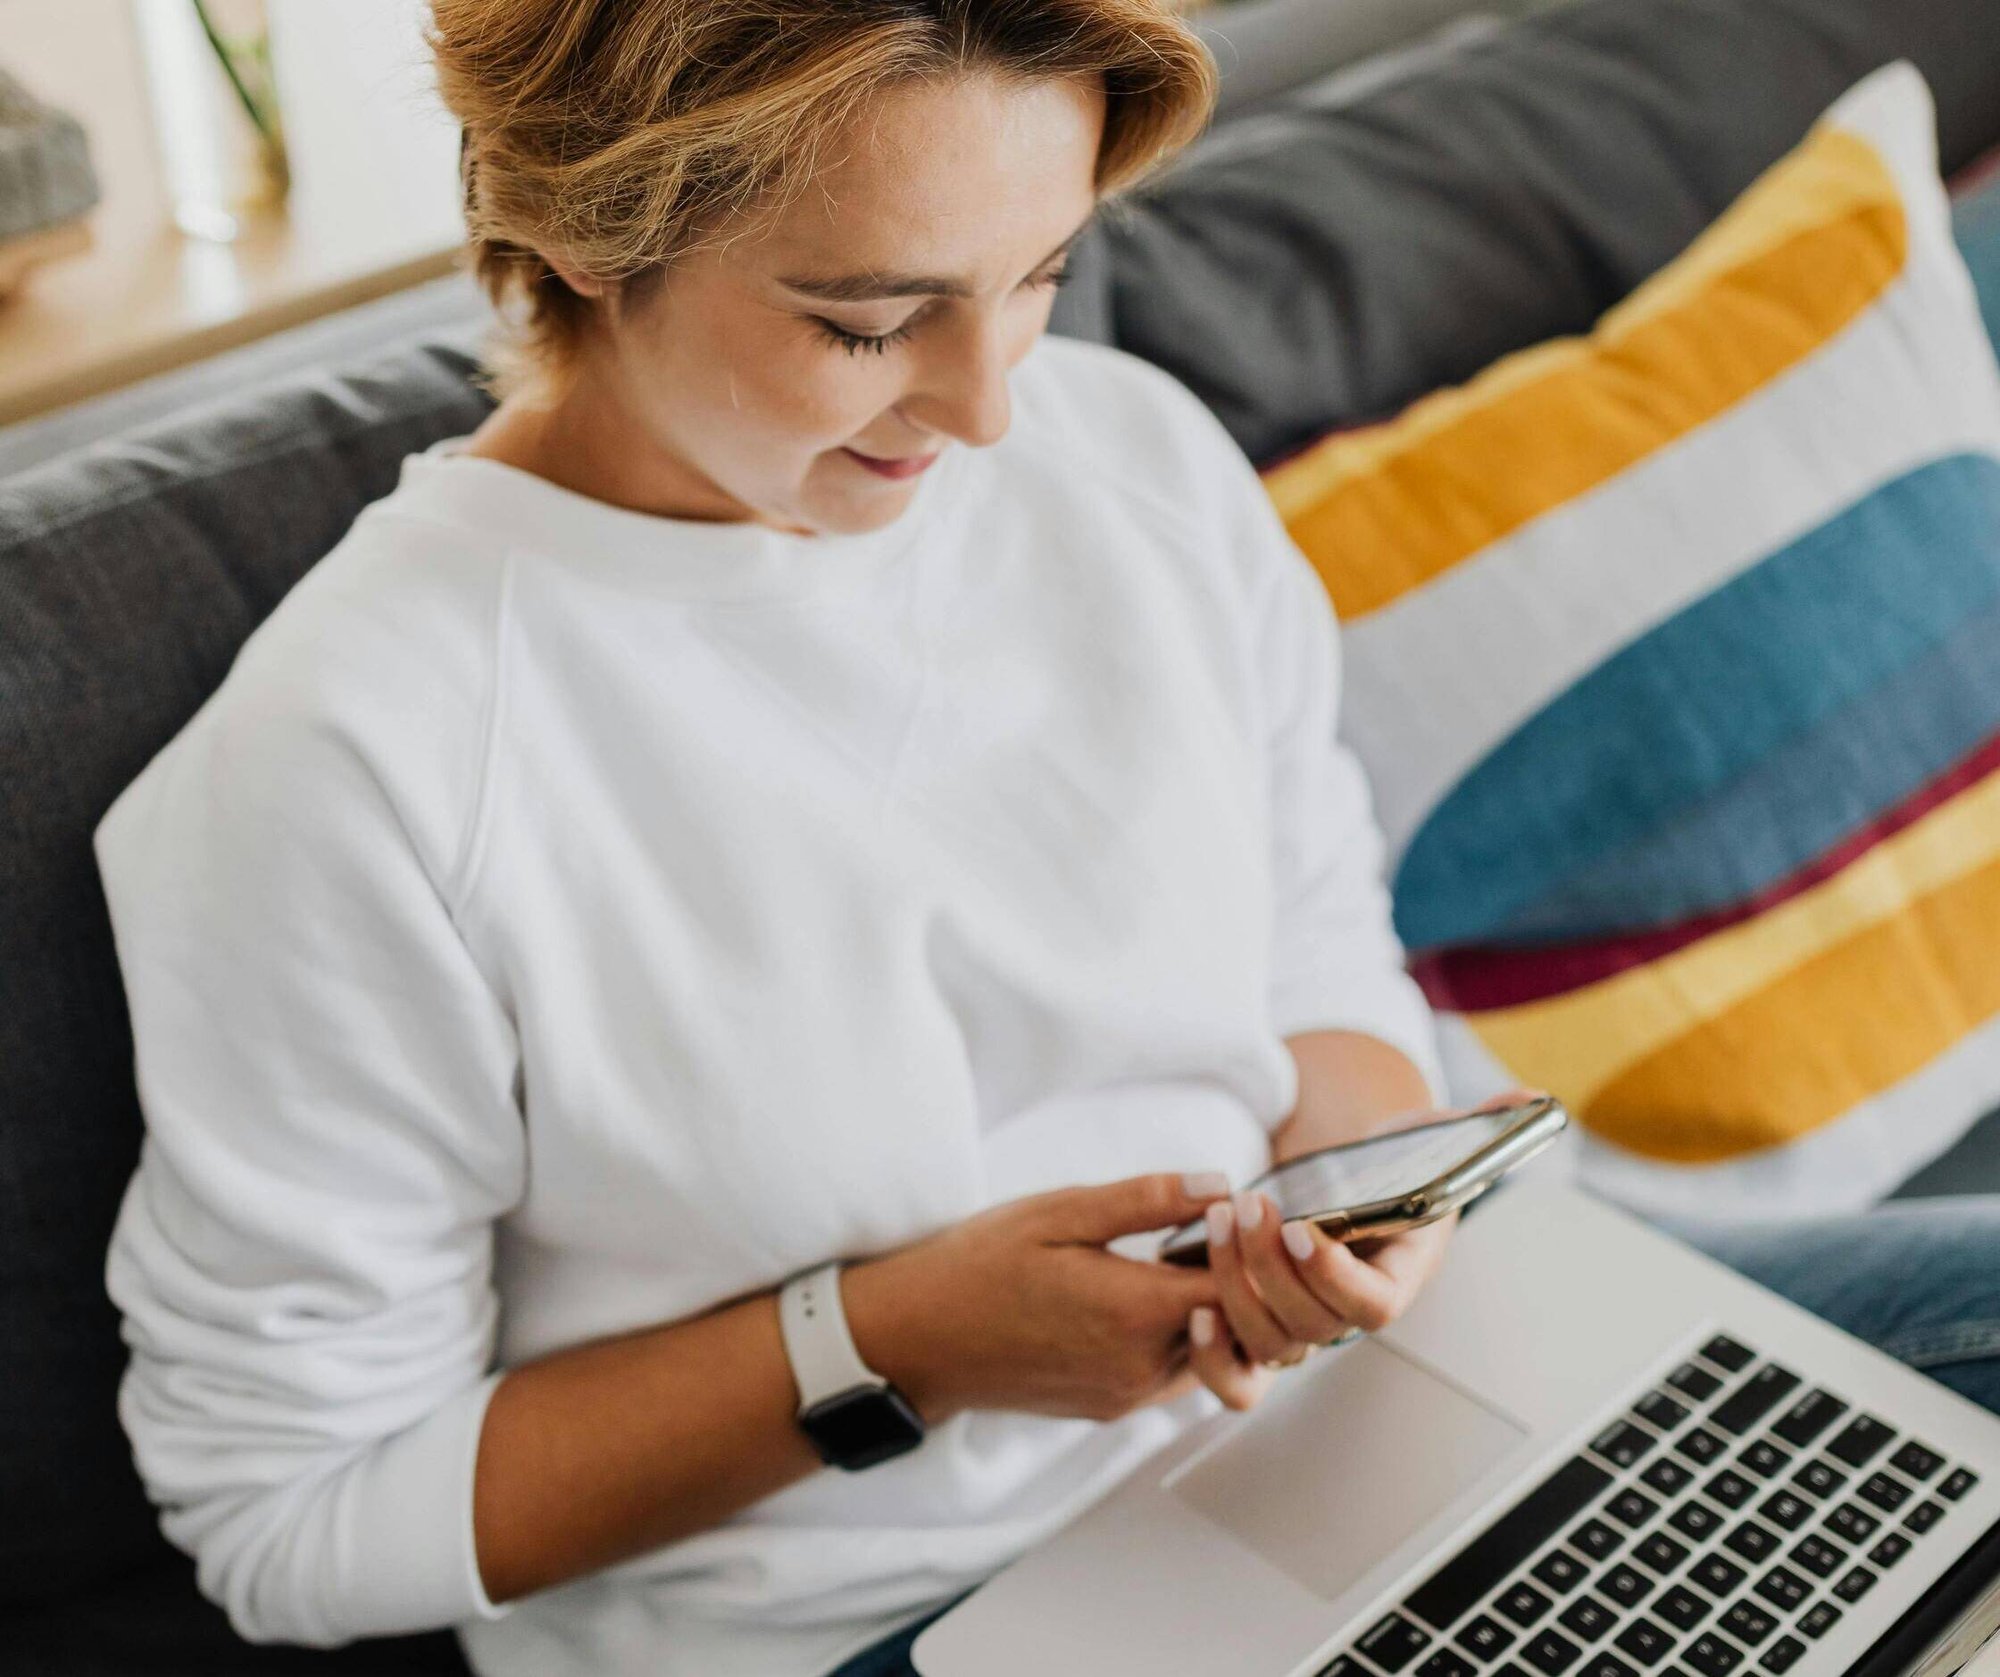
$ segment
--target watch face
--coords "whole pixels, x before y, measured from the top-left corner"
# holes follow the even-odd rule
[[[913,1449],[924,1438],[924,1424],[893,1384],[878,1388],[867,1388],[834,1395],[804,1411],[799,1421],[827,1463],[849,1469],[863,1468]]]

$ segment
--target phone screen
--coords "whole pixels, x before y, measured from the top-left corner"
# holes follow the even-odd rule
[[[1521,1116],[1512,1108],[1429,1124],[1314,1153],[1288,1162],[1257,1179],[1250,1187],[1269,1194],[1284,1219],[1312,1215],[1399,1197],[1436,1179],[1485,1146]]]

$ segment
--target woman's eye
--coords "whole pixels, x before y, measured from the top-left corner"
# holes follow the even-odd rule
[[[866,334],[852,332],[823,317],[812,317],[826,341],[844,349],[851,355],[866,350],[879,354],[910,337],[915,328],[917,317],[913,316],[901,326],[883,334]],[[1070,276],[1070,265],[1066,262],[1059,267],[1032,277],[1024,283],[1037,288],[1059,288]]]

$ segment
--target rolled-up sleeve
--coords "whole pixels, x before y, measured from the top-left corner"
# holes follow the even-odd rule
[[[198,1584],[246,1640],[324,1646],[505,1615],[482,1590],[471,1526],[474,1464],[485,1407],[498,1383],[492,1224],[519,1201],[526,1171],[514,1028],[464,942],[442,888],[452,860],[423,836],[438,829],[377,757],[337,722],[232,692],[207,706],[115,801],[93,835],[132,1021],[135,1075],[146,1130],[106,1256],[105,1280],[129,1353],[117,1409],[165,1537],[196,1560]]]
[[[1268,736],[1274,914],[1270,1003],[1274,1029],[1282,1038],[1319,1028],[1349,1030],[1379,1038],[1404,1053],[1422,1072],[1437,1103],[1446,1096],[1429,1004],[1406,969],[1404,949],[1394,929],[1390,894],[1384,882],[1385,849],[1362,764],[1340,737],[1340,647],[1338,622],[1322,581],[1297,547],[1245,460],[1240,474],[1250,481],[1240,520],[1251,599],[1252,651],[1261,684]]]

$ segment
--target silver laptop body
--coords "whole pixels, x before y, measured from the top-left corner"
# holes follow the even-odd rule
[[[1221,1412],[1187,1431],[1063,1531],[997,1575],[918,1636],[912,1660],[923,1677],[1557,1677],[1886,1677],[1912,1669],[2000,1572],[2000,1418],[1598,1199],[1531,1172],[1493,1192],[1464,1221],[1445,1264],[1400,1322],[1285,1374],[1254,1412]]]

